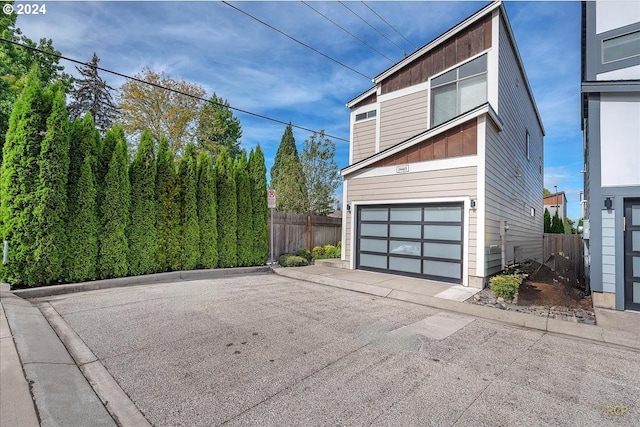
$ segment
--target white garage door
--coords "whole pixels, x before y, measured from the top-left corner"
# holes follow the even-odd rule
[[[388,205],[362,206],[358,208],[356,250],[356,268],[432,279],[462,284],[463,231],[463,204],[424,204],[422,205]]]

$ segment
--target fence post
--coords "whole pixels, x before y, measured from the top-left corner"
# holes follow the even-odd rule
[[[307,248],[310,252],[312,248],[312,226],[311,217],[309,214],[307,217]]]

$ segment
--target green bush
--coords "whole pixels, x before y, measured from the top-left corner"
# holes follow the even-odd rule
[[[306,266],[310,263],[303,257],[291,254],[282,254],[278,259],[278,264],[284,267],[291,267]]]
[[[303,258],[307,260],[307,262],[311,262],[312,258],[312,254],[308,249],[304,248],[301,248],[296,251],[295,255]]]
[[[334,246],[329,244],[327,245],[314,247],[312,251],[312,256],[314,260],[318,259],[340,258],[341,254],[341,250],[340,246]]]
[[[315,259],[322,259],[322,258],[324,255],[325,251],[324,247],[320,246],[317,246],[312,249],[312,258]]]
[[[495,276],[490,279],[490,287],[491,289],[497,297],[501,297],[507,299],[512,299],[517,291],[523,279],[520,275],[511,274],[513,275],[501,275]]]

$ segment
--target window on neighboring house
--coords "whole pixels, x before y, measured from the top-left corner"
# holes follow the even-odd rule
[[[471,110],[487,101],[487,56],[483,55],[431,80],[431,127],[436,126],[456,116]]]
[[[358,121],[364,120],[368,118],[376,117],[376,110],[372,110],[364,113],[356,114],[356,116],[355,120]]]
[[[640,31],[635,32],[608,39],[603,40],[602,45],[602,55],[603,63],[607,63],[640,55]]]
[[[530,135],[527,129],[526,134],[526,155],[527,159],[530,159]]]

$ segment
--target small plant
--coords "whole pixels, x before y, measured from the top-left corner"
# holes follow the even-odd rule
[[[304,248],[301,248],[296,251],[295,255],[301,257],[305,259],[309,262],[311,262],[312,258],[312,254],[308,249]]]
[[[317,246],[312,249],[312,258],[315,259],[323,259],[323,258],[325,251],[324,247],[320,246]]]
[[[283,267],[292,267],[305,266],[310,265],[306,258],[299,256],[291,254],[282,254],[278,259],[278,263]]]
[[[523,280],[522,276],[515,274],[511,274],[509,275],[501,275],[495,276],[490,279],[490,287],[491,289],[497,297],[501,297],[505,299],[512,299],[517,292],[522,281]]]

